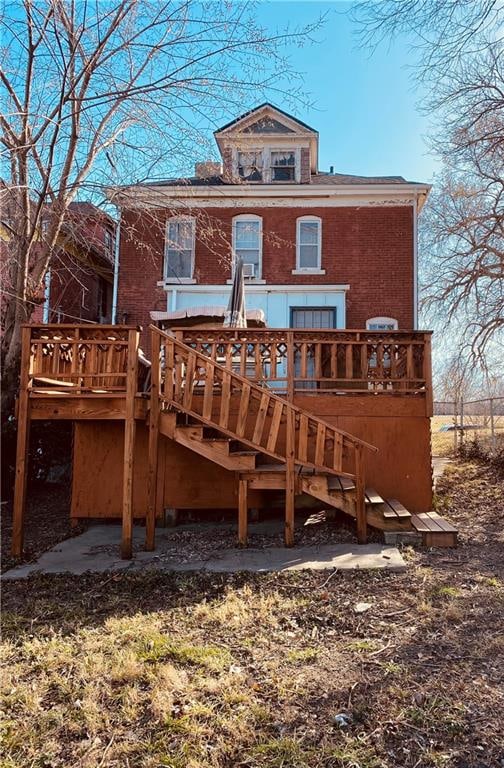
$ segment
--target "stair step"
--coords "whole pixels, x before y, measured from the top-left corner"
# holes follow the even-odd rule
[[[384,503],[384,499],[372,488],[366,488],[365,493],[366,499],[368,503],[373,504],[380,504]]]
[[[413,515],[411,521],[414,529],[421,534],[424,545],[428,546],[451,547],[456,547],[458,543],[457,539],[458,531],[454,525],[440,516],[435,511]]]
[[[328,488],[335,491],[344,492],[352,490],[355,490],[355,483],[349,478],[342,476],[336,476],[332,475],[328,477]]]
[[[402,517],[411,518],[411,514],[398,500],[394,499],[386,499],[386,503],[391,507],[398,517]]]

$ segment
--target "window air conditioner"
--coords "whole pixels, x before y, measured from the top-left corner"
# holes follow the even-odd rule
[[[253,263],[244,263],[243,266],[243,274],[245,278],[254,278],[255,276],[255,264]]]

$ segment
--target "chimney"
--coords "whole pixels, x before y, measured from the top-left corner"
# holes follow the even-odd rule
[[[329,172],[332,176],[334,173],[334,166],[331,165],[330,168]]]
[[[207,179],[213,177],[222,175],[222,167],[221,163],[212,161],[206,161],[204,162],[199,162],[195,164],[195,174],[196,178],[201,179]]]

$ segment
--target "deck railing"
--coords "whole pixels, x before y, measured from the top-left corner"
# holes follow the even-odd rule
[[[33,394],[54,394],[60,392],[67,396],[88,394],[107,395],[124,395],[127,389],[128,361],[131,357],[137,358],[138,348],[139,328],[132,326],[47,324],[49,325],[28,325],[23,327],[23,345],[29,348],[28,387]]]
[[[317,392],[357,394],[370,393],[394,393],[431,396],[431,378],[430,333],[426,332],[277,329],[225,329],[221,328],[201,329],[187,328],[174,330],[175,337],[195,350],[260,385],[269,387],[290,397],[296,392]]]

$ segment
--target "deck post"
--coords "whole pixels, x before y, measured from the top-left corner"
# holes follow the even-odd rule
[[[247,546],[248,527],[248,482],[246,478],[239,477],[238,498],[238,541],[240,545],[244,547]]]
[[[155,330],[151,330],[151,383],[149,425],[148,470],[148,498],[146,520],[146,538],[145,549],[151,552],[155,547],[156,501],[158,458],[159,428],[160,365],[160,353],[161,349],[160,336]]]
[[[295,470],[295,412],[292,407],[287,406],[286,441],[286,486],[285,509],[285,547],[291,547],[294,543],[295,502],[296,483]]]
[[[13,525],[11,549],[13,557],[21,557],[23,549],[24,523],[26,496],[26,488],[28,465],[28,454],[30,423],[29,384],[30,362],[30,349],[31,331],[30,327],[23,327],[21,331],[21,360],[17,425],[16,465],[13,514]]]
[[[433,401],[432,378],[432,365],[431,342],[431,338],[430,334],[424,334],[424,347],[423,370],[423,374],[425,383],[426,403],[426,414],[429,418],[433,416]]]
[[[293,402],[294,396],[295,359],[294,344],[294,337],[292,331],[287,331],[287,398],[289,402]]]
[[[367,543],[367,523],[365,499],[365,484],[363,458],[362,444],[355,444],[355,471],[356,499],[356,511],[357,533],[358,543],[363,544]]]
[[[128,348],[124,434],[123,492],[122,509],[122,525],[121,558],[131,560],[132,554],[133,504],[133,475],[135,428],[135,400],[137,385],[138,351],[139,343],[139,330],[130,329],[128,333]]]

